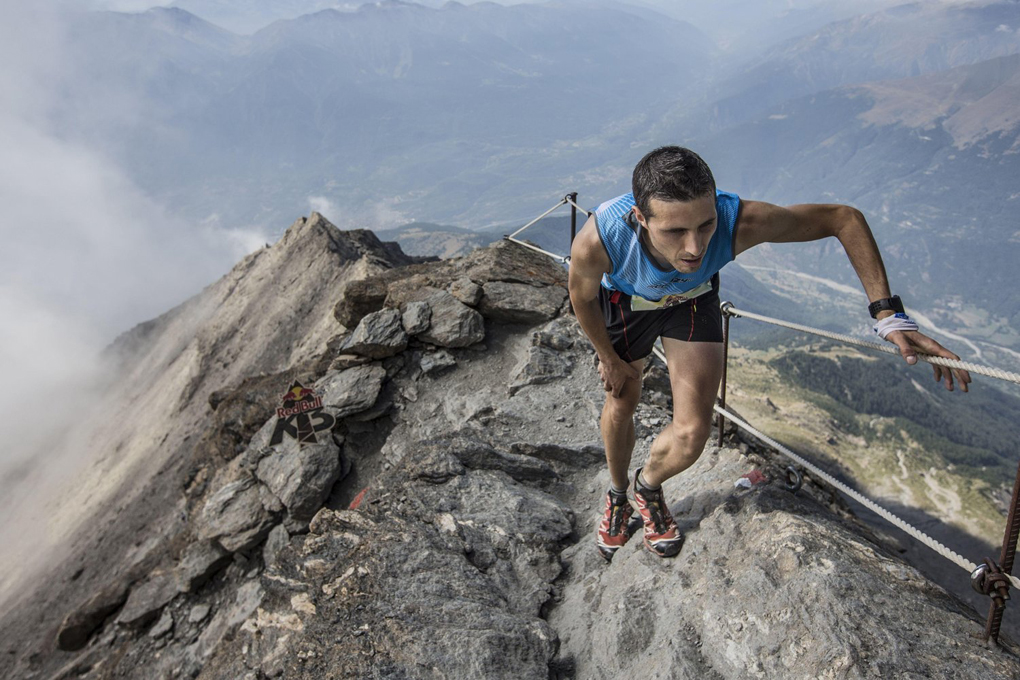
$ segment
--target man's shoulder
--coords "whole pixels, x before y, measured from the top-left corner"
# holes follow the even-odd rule
[[[635,204],[632,191],[602,202],[595,210],[596,217],[600,222],[615,218],[622,218]]]

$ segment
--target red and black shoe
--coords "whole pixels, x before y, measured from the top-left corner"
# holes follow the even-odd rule
[[[600,553],[607,561],[611,561],[616,551],[624,545],[637,530],[640,525],[640,520],[633,513],[633,508],[625,494],[616,494],[610,489],[606,494],[604,513],[598,528],[597,545]]]
[[[641,467],[635,473],[634,484],[635,500],[644,525],[644,545],[655,554],[661,557],[671,557],[676,555],[680,550],[684,541],[684,536],[677,526],[663,497],[662,488],[651,490],[646,489],[638,484],[637,480]]]

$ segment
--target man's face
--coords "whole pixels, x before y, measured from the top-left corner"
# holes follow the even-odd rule
[[[655,198],[650,199],[649,206],[653,216],[647,220],[635,205],[635,218],[645,227],[648,239],[655,251],[664,257],[678,272],[693,273],[700,268],[709,243],[717,227],[717,215],[714,195],[709,194],[689,201],[665,201]]]

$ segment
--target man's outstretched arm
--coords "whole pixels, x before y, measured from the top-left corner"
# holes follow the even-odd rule
[[[802,242],[833,236],[840,241],[864,288],[870,302],[891,296],[888,280],[879,250],[864,215],[858,210],[847,205],[833,204],[801,204],[784,207],[763,202],[742,200],[734,242],[734,256],[761,243]],[[916,352],[958,360],[959,356],[944,347],[933,339],[917,331],[892,331],[886,338],[899,347],[901,354],[909,364],[917,363]],[[953,374],[965,393],[971,380],[968,371],[933,365],[935,381],[944,381],[947,389],[954,390]],[[883,310],[876,316],[880,320],[895,313],[890,310]]]

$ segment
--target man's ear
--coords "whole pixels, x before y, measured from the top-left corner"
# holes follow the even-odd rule
[[[636,205],[632,207],[632,211],[634,215],[636,221],[638,221],[639,225],[647,229],[644,216],[641,213],[639,208]]]

